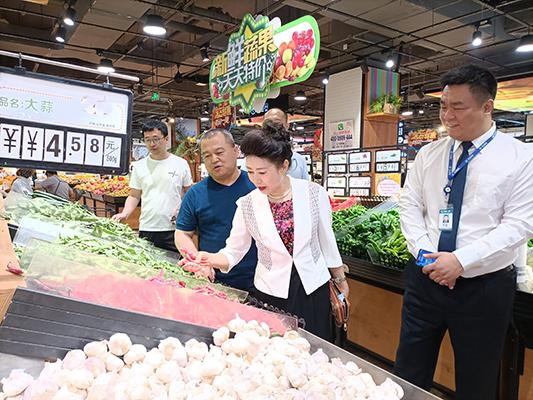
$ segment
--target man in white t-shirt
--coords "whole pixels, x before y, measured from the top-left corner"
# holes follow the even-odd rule
[[[111,217],[118,221],[128,218],[141,200],[141,209],[139,229],[139,236],[148,240],[158,247],[177,252],[174,242],[174,221],[179,209],[182,197],[192,184],[191,172],[188,163],[182,158],[167,152],[168,131],[165,124],[158,120],[150,119],[143,124],[142,131],[145,143],[150,152],[149,156],[134,163],[130,179],[130,192],[122,212]]]

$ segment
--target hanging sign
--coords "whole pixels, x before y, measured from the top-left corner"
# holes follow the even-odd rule
[[[331,122],[329,125],[329,136],[328,141],[326,144],[326,150],[347,149],[355,147],[354,138],[354,128],[353,130],[354,120],[345,120],[347,121]]]
[[[233,107],[226,101],[215,106],[213,110],[212,117],[212,128],[218,128],[229,129],[235,125],[236,114],[235,113],[235,107]]]
[[[128,174],[131,136],[132,105],[133,97],[130,91],[118,89],[26,72],[22,73],[0,67],[0,165],[5,166],[107,174]]]
[[[279,94],[279,88],[285,86],[304,81],[311,75],[314,70],[319,53],[319,40],[320,36],[317,22],[312,16],[305,16],[282,26],[279,18],[274,18],[271,22],[267,16],[260,16],[256,18],[246,13],[241,24],[240,30],[230,36],[227,51],[218,55],[212,62],[210,70],[210,92],[212,100],[216,104],[223,102],[228,93],[230,106],[239,106],[243,108],[245,113],[250,113],[253,108],[257,113],[262,109],[267,98],[276,98]]]

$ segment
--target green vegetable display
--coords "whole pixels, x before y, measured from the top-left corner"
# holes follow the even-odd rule
[[[359,205],[333,213],[333,227],[341,254],[363,259],[395,268],[402,269],[410,258],[410,254],[407,249],[407,243],[400,229],[399,214],[396,210],[390,210],[386,212],[378,212],[370,211]]]

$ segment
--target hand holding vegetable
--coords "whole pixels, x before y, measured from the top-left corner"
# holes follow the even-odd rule
[[[121,221],[128,218],[128,216],[125,212],[121,212],[121,213],[116,214],[111,217],[112,220],[120,222]]]
[[[194,273],[196,277],[197,276],[206,277],[213,282],[215,278],[215,272],[213,268],[209,265],[198,262],[198,252],[196,256],[189,251],[183,248],[178,249],[184,256],[184,258],[178,262],[178,265],[182,266],[184,270]]]
[[[435,252],[437,253],[425,254],[425,258],[435,259],[435,262],[426,266],[422,269],[423,273],[427,274],[433,281],[441,285],[449,286],[449,289],[453,289],[457,279],[464,271],[463,267],[455,255],[455,254],[448,252]]]

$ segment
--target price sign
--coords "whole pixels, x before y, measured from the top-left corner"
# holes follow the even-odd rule
[[[347,154],[328,154],[328,164],[346,164],[347,162]]]
[[[328,172],[331,173],[346,173],[346,165],[338,165],[332,164],[334,165],[328,165]]]
[[[401,159],[401,150],[386,150],[384,151],[376,151],[376,163],[381,162],[399,162]]]
[[[351,188],[350,191],[350,196],[370,196],[370,189],[358,188]]]
[[[369,176],[359,177],[355,177],[351,176],[349,180],[349,187],[352,188],[371,188],[371,177]]]
[[[376,172],[399,172],[400,170],[400,163],[398,162],[392,162],[390,163],[377,163],[375,164],[375,168]]]
[[[350,164],[350,172],[356,173],[363,172],[369,172],[370,170],[370,163],[363,163],[359,164]]]
[[[367,163],[371,161],[371,152],[367,151],[369,152],[358,152],[350,153],[349,162],[352,163]]]
[[[327,188],[345,188],[346,186],[346,177],[342,176],[340,177],[336,176],[338,177],[328,177],[327,180]]]
[[[131,127],[133,95],[130,91],[27,72],[22,73],[0,67],[0,166],[47,169],[75,172],[79,171],[104,174],[124,174],[129,172],[129,146],[131,139]]]
[[[328,194],[332,196],[345,196],[346,192],[344,188],[328,188]]]

